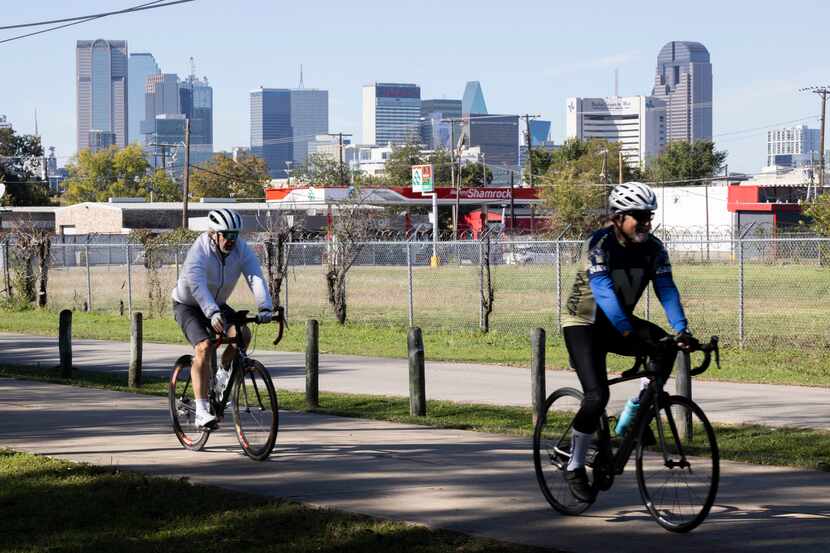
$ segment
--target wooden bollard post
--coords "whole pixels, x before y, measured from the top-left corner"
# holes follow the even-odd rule
[[[71,342],[72,310],[65,309],[60,312],[59,317],[59,355],[61,374],[62,378],[70,378],[72,366],[72,346]]]
[[[531,363],[532,397],[533,421],[534,427],[537,422],[544,414],[546,384],[545,383],[545,352],[546,334],[544,328],[536,328],[531,331]]]
[[[130,361],[128,375],[128,386],[132,388],[142,387],[142,363],[143,341],[143,316],[141,312],[137,312],[133,314],[131,329],[131,334]]]
[[[306,350],[305,355],[306,383],[306,404],[308,409],[315,409],[319,407],[319,325],[317,320],[307,320]]]
[[[676,394],[692,400],[692,381],[690,373],[691,367],[691,361],[689,352],[679,351],[675,360],[676,376],[675,386],[676,386]],[[692,427],[691,412],[678,406],[680,416],[676,417],[678,432],[688,440],[692,439]]]
[[[416,327],[410,327],[408,335],[409,386],[410,396],[410,416],[426,416],[426,410],[425,376],[424,365],[424,347],[421,328]]]

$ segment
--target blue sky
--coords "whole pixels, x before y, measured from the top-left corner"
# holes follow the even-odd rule
[[[359,141],[361,130],[361,86],[374,81],[414,82],[421,86],[423,98],[461,98],[466,80],[480,80],[491,113],[537,113],[552,121],[552,139],[561,143],[565,133],[565,99],[569,96],[605,96],[613,93],[614,70],[618,68],[620,95],[650,94],[658,51],[669,40],[691,40],[703,43],[710,51],[714,78],[714,134],[718,148],[729,150],[729,170],[757,172],[765,161],[767,126],[811,117],[803,123],[818,127],[819,102],[817,96],[796,92],[802,86],[830,83],[830,62],[824,28],[830,17],[830,3],[805,0],[787,5],[779,1],[614,2],[496,1],[331,1],[197,0],[191,3],[128,15],[115,16],[0,45],[0,114],[6,114],[19,132],[32,132],[37,108],[40,133],[63,160],[75,150],[75,40],[100,38],[128,40],[129,52],[152,52],[164,72],[189,73],[188,57],[195,57],[198,76],[207,76],[214,88],[214,139],[217,150],[249,144],[249,91],[258,87],[295,87],[302,63],[306,86],[330,91],[330,132],[352,132]],[[141,0],[66,1],[20,2],[0,20],[1,25],[95,13],[137,5]],[[20,34],[25,30],[0,31],[0,39]]]

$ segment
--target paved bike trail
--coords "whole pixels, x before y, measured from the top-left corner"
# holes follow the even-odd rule
[[[706,381],[695,378],[693,382],[693,399],[701,405],[711,420],[729,423],[757,423],[772,426],[797,426],[830,429],[830,388],[735,383]],[[427,398],[490,404],[530,406],[531,382],[529,369],[525,368],[482,364],[431,362],[426,351],[426,388]],[[320,358],[320,389],[324,391],[404,396],[408,395],[408,367],[406,359],[379,358],[322,354]],[[56,366],[59,360],[57,338],[16,334],[0,333],[0,363],[33,364]],[[121,342],[75,339],[73,343],[73,365],[84,369],[118,372],[126,375],[129,361],[129,344]],[[304,354],[261,350],[254,353],[269,369],[283,389],[303,390],[305,385]],[[191,352],[189,347],[180,345],[144,343],[143,365],[145,374],[168,377],[172,362],[179,356]],[[573,371],[546,371],[548,393],[562,386],[581,388]],[[639,383],[635,381],[612,387],[609,413],[620,410],[627,397],[635,393]],[[666,388],[673,391],[675,385],[671,381]]]
[[[543,546],[569,552],[617,552],[670,551],[674,553],[707,551],[779,553],[783,551],[827,553],[830,540],[830,473],[723,462],[721,485],[714,509],[703,525],[687,536],[668,533],[651,520],[640,500],[631,466],[583,517],[564,517],[550,510],[536,485],[529,440],[504,436],[281,411],[277,448],[270,459],[259,464],[242,456],[229,423],[210,437],[206,451],[195,453],[181,448],[170,430],[166,398],[0,378],[0,447],[172,477],[188,476],[192,481],[398,520],[409,521],[514,542]]]

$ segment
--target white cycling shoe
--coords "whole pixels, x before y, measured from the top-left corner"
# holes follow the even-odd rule
[[[215,428],[217,424],[216,416],[206,411],[204,412],[197,412],[195,418],[194,423],[196,427],[201,428]]]

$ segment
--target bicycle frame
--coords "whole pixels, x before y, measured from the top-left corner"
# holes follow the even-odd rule
[[[665,452],[666,432],[661,418],[657,416],[661,407],[662,400],[670,395],[664,391],[665,382],[671,374],[673,366],[663,371],[655,370],[638,370],[643,366],[648,366],[648,359],[638,357],[633,367],[625,372],[619,377],[608,380],[609,387],[627,381],[648,377],[650,381],[640,400],[640,406],[630,429],[624,436],[616,453],[612,456],[610,428],[600,425],[600,448],[610,463],[612,474],[619,475],[623,473],[644,427],[649,425],[653,419],[657,421],[657,439],[667,466],[687,466],[687,462],[673,414],[667,410],[668,423],[674,442],[678,448],[681,461],[678,463],[668,458]],[[712,337],[710,343],[704,346],[699,346],[698,350],[704,352],[705,358],[701,365],[690,372],[690,375],[700,374],[707,369],[711,359],[711,353],[714,352],[717,365],[719,365],[718,337]]]

